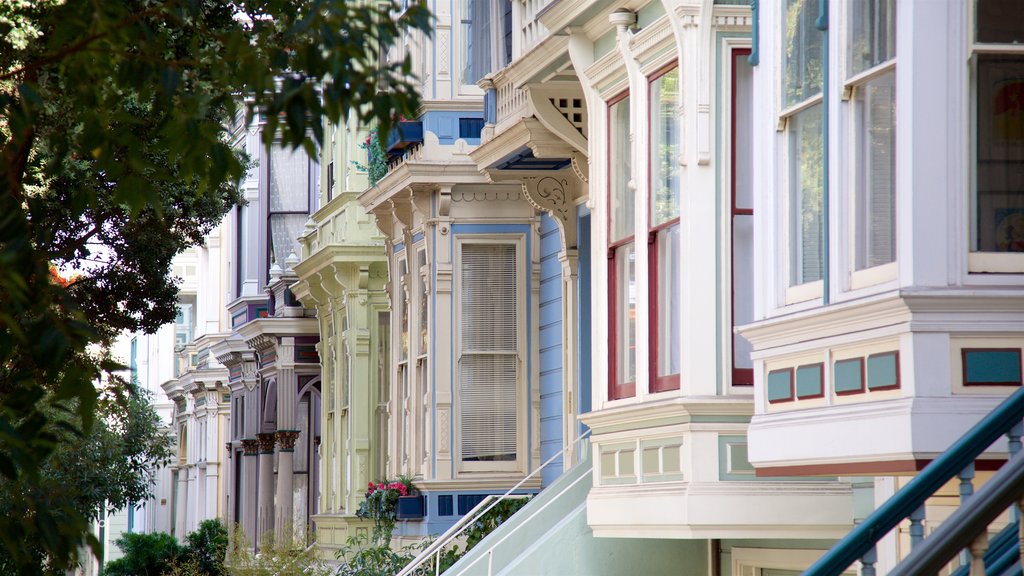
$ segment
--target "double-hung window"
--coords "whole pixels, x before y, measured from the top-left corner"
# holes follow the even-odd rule
[[[399,465],[399,469],[404,473],[408,472],[413,462],[413,444],[414,440],[413,423],[414,414],[413,393],[411,389],[409,360],[410,352],[410,321],[409,300],[410,286],[407,260],[403,258],[398,261],[398,271],[397,294],[399,331],[398,337],[397,392],[396,397],[399,403],[398,416]]]
[[[459,387],[459,409],[461,469],[467,471],[512,471],[517,469],[520,452],[518,428],[520,424],[519,381],[523,330],[520,321],[524,306],[519,285],[522,278],[520,243],[500,240],[488,241],[482,240],[463,241],[459,245]]]
[[[971,272],[1016,273],[1024,272],[1024,20],[1021,16],[1019,2],[1008,0],[976,0],[975,27],[972,48],[972,144],[973,182],[970,209],[970,245],[969,268]]]
[[[633,397],[636,391],[637,301],[635,231],[635,197],[632,180],[630,133],[630,102],[628,93],[609,102],[608,111],[609,141],[609,256],[610,341],[609,399]]]
[[[732,70],[731,150],[732,154],[730,171],[731,191],[731,247],[732,255],[731,278],[732,328],[754,321],[753,305],[754,299],[754,226],[752,165],[753,161],[753,132],[751,124],[754,106],[753,89],[753,69],[747,60],[751,49],[736,49],[731,52]],[[752,344],[734,330],[732,338],[732,385],[753,386]]]
[[[786,149],[786,199],[785,203],[786,237],[786,303],[812,299],[821,295],[824,270],[824,171],[823,104],[824,34],[814,26],[819,15],[819,0],[785,0],[783,13],[782,106],[779,125],[785,127]]]
[[[651,368],[650,391],[656,392],[679,389],[681,321],[680,250],[680,228],[679,125],[677,111],[679,88],[679,68],[673,67],[653,77],[650,82],[649,119],[650,132],[649,172],[650,184],[648,241],[649,247],[649,317]]]
[[[858,0],[849,2],[844,89],[844,98],[850,103],[852,179],[851,212],[852,217],[851,288],[893,279],[895,273],[894,264],[896,256],[895,135],[896,0]]]

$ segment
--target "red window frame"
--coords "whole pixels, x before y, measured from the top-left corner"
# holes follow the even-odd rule
[[[616,254],[618,248],[635,242],[635,232],[627,237],[612,241],[612,221],[613,199],[612,162],[610,158],[614,134],[612,128],[612,107],[629,97],[631,93],[627,90],[606,101],[607,139],[607,155],[609,159],[607,170],[608,190],[606,227],[609,235],[608,251],[607,256],[608,261],[609,327],[609,365],[608,398],[611,400],[636,397],[636,378],[631,382],[618,382],[618,330],[619,304],[617,285],[618,280]]]
[[[751,53],[751,48],[736,48],[731,53],[730,71],[731,75],[730,142],[730,205],[731,209],[730,220],[730,235],[734,239],[734,224],[737,216],[753,216],[753,208],[742,208],[737,205],[736,192],[736,123],[737,97],[736,82],[737,70],[736,59],[748,57]],[[732,380],[732,386],[754,386],[754,373],[753,368],[738,368],[736,364],[735,337],[731,335],[730,349]],[[730,241],[730,321],[733,331],[736,327],[735,314],[736,288],[735,280],[735,242]]]
[[[653,220],[653,212],[651,206],[651,198],[654,184],[650,164],[655,160],[651,150],[653,143],[652,116],[655,111],[653,106],[654,94],[651,87],[654,82],[673,70],[679,68],[678,62],[673,61],[654,72],[648,79],[648,157],[647,176],[648,180],[647,195],[648,225],[648,278],[649,340],[650,392],[659,392],[676,390],[680,388],[680,373],[659,376],[659,350],[660,346],[659,323],[659,293],[658,288],[660,276],[657,238],[659,232],[679,224],[680,216],[651,227]]]

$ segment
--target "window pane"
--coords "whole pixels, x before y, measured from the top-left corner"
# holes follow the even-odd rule
[[[732,313],[734,326],[741,326],[754,321],[753,307],[754,277],[753,270],[754,266],[753,257],[754,220],[752,215],[734,215],[733,220],[733,255],[732,272],[733,292]],[[751,359],[752,346],[743,336],[734,333],[733,346],[734,368],[749,369],[753,367]]]
[[[284,268],[286,259],[290,253],[301,254],[297,238],[304,233],[304,226],[308,216],[304,214],[273,214],[269,215],[270,231],[270,251],[275,263]]]
[[[611,176],[611,241],[617,241],[632,235],[634,231],[634,216],[635,210],[634,193],[630,185],[631,177],[630,132],[630,112],[629,99],[628,97],[610,106],[610,153],[609,157]]]
[[[1017,43],[1024,42],[1024,0],[977,0],[977,42],[988,43]]]
[[[278,146],[272,146],[270,155],[269,212],[308,212],[309,192],[308,182],[309,178],[309,160],[303,149],[292,150]]]
[[[650,196],[651,226],[656,226],[679,216],[679,158],[677,101],[679,78],[679,71],[677,67],[651,83],[651,98],[650,115],[651,143],[650,162],[652,190]]]
[[[428,330],[428,314],[429,272],[423,271],[426,266],[426,253],[423,249],[418,252],[418,269],[422,277],[419,301],[419,328],[420,336],[419,349],[418,353],[421,355],[426,354],[427,350]]]
[[[518,375],[517,246],[510,244],[463,244],[461,258],[461,310],[460,405],[462,456],[463,461],[514,461],[517,456],[516,447],[517,413],[516,396]]]
[[[854,103],[857,125],[855,209],[855,269],[859,270],[891,262],[895,260],[895,96],[895,74],[889,73],[857,88]]]
[[[490,0],[468,0],[464,8],[463,30],[465,42],[463,84],[475,84],[485,75],[491,71],[491,29]]]
[[[823,33],[815,28],[815,23],[819,13],[819,0],[787,0],[785,19],[785,52],[783,56],[784,76],[784,101],[786,107],[794,105],[822,92]]]
[[[616,365],[615,384],[635,383],[636,363],[636,294],[635,245],[631,242],[615,249],[616,299],[615,307],[616,321]]]
[[[404,360],[408,358],[409,354],[409,339],[410,325],[408,299],[408,272],[406,260],[399,260],[399,303],[400,335],[400,359]]]
[[[822,248],[823,155],[822,107],[819,103],[789,118],[789,189],[790,285],[794,286],[822,279],[823,257]]]
[[[857,0],[849,3],[850,11],[850,44],[848,52],[848,67],[847,76],[851,77],[895,57],[895,31],[896,19],[895,0]]]
[[[752,137],[753,95],[752,79],[753,70],[748,61],[748,56],[745,52],[734,55],[735,79],[734,85],[735,95],[733,115],[733,133],[734,143],[733,170],[735,202],[735,207],[741,209],[753,209],[753,181],[752,177],[753,155]]]
[[[658,300],[657,320],[659,329],[658,336],[658,376],[680,374],[681,302],[680,263],[680,230],[677,224],[659,231],[656,241],[658,253],[658,284],[657,288]]]
[[[1004,252],[1024,252],[1024,55],[978,55],[977,61],[976,114],[976,198],[972,208],[972,249],[979,251]]]

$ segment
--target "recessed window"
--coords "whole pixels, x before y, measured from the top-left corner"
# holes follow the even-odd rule
[[[748,61],[749,49],[732,51],[732,163],[731,170],[732,200],[731,204],[732,242],[732,328],[753,322],[753,301],[754,279],[753,274],[754,252],[753,184],[752,177],[753,154],[751,122],[753,110],[752,69]],[[753,386],[752,346],[748,340],[733,330],[732,343],[732,385]]]

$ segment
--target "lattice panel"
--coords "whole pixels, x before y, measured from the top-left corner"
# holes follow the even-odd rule
[[[587,137],[587,114],[585,104],[582,97],[560,97],[550,99],[551,103],[565,118],[571,122],[584,137]]]

